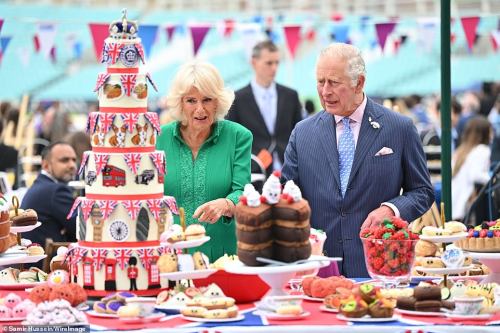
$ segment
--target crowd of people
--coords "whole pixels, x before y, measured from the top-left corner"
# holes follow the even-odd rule
[[[321,111],[316,112],[314,102],[306,100],[303,107],[298,92],[275,81],[280,61],[280,50],[272,41],[263,41],[254,46],[250,63],[255,75],[249,84],[234,92],[226,87],[217,68],[206,62],[195,60],[182,65],[173,79],[160,118],[163,122],[162,132],[157,141],[157,149],[164,151],[168,157],[165,194],[174,196],[180,206],[185,207],[187,223],[198,221],[206,224],[206,230],[212,241],[199,248],[213,261],[225,254],[234,254],[236,250],[236,234],[233,213],[244,186],[251,181],[252,159],[260,161],[268,175],[273,170],[282,170],[282,181],[295,180],[312,207],[311,226],[327,232],[326,255],[344,257],[340,272],[351,277],[367,276],[359,233],[360,228],[380,223],[386,217],[396,216],[411,221],[423,215],[439,197],[439,169],[430,169],[430,163],[440,159],[441,135],[439,98],[435,96],[398,98],[380,101],[364,93],[365,83],[369,79],[360,50],[349,44],[335,43],[321,50],[315,67],[317,91]],[[70,119],[57,102],[46,105],[41,104],[32,117],[36,135],[43,143],[38,151],[42,157],[40,174],[22,200],[22,208],[36,208],[43,226],[32,238],[43,245],[45,238],[66,241],[75,241],[75,219],[67,221],[65,216],[71,207],[73,190],[66,184],[76,176],[76,169],[83,152],[90,149],[90,138],[86,133],[72,130]],[[475,198],[478,189],[490,179],[492,167],[500,158],[500,84],[484,84],[481,93],[469,92],[459,94],[452,100],[452,219],[463,220]],[[0,141],[0,171],[19,167],[17,152]],[[15,117],[16,109],[7,103],[2,103],[0,129]],[[477,214],[475,224],[487,217]]]

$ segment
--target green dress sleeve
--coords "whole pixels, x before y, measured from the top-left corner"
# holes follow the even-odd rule
[[[252,133],[246,130],[243,130],[237,135],[236,142],[235,158],[233,168],[232,191],[225,197],[230,200],[236,205],[238,202],[239,198],[242,194],[244,186],[252,181],[250,175],[251,163],[251,150],[253,138]]]

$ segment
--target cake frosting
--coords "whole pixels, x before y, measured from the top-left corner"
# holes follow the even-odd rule
[[[177,213],[175,198],[163,196],[166,161],[164,152],[155,150],[156,138],[160,131],[158,116],[152,112],[147,112],[147,100],[149,87],[156,88],[149,74],[139,66],[144,62],[144,53],[136,22],[127,20],[125,10],[122,19],[111,23],[109,29],[109,35],[104,42],[101,60],[107,67],[106,71],[99,73],[95,87],[99,101],[99,110],[89,114],[87,129],[91,137],[92,150],[84,153],[79,171],[81,178],[85,180],[85,196],[76,199],[70,214],[77,213],[77,243],[68,249],[69,278],[83,287],[89,296],[104,296],[110,292],[132,290],[139,296],[157,295],[160,289],[166,287],[167,281],[159,281],[158,259],[166,250],[160,243],[160,236],[172,223],[172,213]]]
[[[243,195],[236,207],[235,215],[237,224],[237,248],[239,260],[250,266],[264,265],[255,259],[258,257],[270,258],[286,262],[291,262],[307,258],[311,255],[310,230],[310,208],[308,202],[302,198],[301,192],[297,185],[292,181],[287,182],[282,192],[279,180],[280,172],[274,172],[264,184],[260,202],[255,199],[255,189],[250,185],[245,186]]]

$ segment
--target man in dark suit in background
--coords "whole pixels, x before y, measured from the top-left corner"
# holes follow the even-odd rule
[[[323,49],[316,65],[317,91],[324,110],[300,122],[292,133],[286,151],[282,174],[283,180],[294,180],[311,206],[311,226],[325,231],[328,236],[324,247],[328,256],[343,257],[340,273],[348,277],[368,277],[364,259],[363,247],[359,235],[361,228],[379,224],[386,217],[398,216],[407,221],[412,221],[428,211],[434,200],[434,191],[431,184],[422,146],[418,133],[411,119],[391,111],[368,98],[364,93],[365,75],[365,64],[358,49],[352,45],[337,43]]]
[[[66,219],[74,201],[71,188],[66,184],[76,176],[76,155],[74,150],[68,143],[60,142],[55,142],[44,148],[42,152],[42,171],[28,190],[21,203],[21,208],[26,209],[30,208],[35,210],[42,225],[38,228],[30,232],[23,233],[23,237],[30,239],[33,243],[37,243],[44,247],[47,238],[52,238],[54,242],[72,242],[76,241],[76,215],[69,220]]]
[[[264,41],[255,45],[252,51],[252,58],[251,62],[255,75],[251,83],[236,92],[235,100],[228,114],[227,119],[240,123],[252,132],[253,136],[252,154],[257,155],[264,149],[272,155],[272,163],[268,164],[267,173],[271,173],[273,169],[280,170],[284,159],[284,152],[293,128],[302,118],[302,108],[297,91],[274,82],[280,59],[280,52],[274,43],[270,41]]]

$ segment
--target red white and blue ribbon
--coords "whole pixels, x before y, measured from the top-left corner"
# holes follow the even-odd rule
[[[86,132],[89,134],[94,134],[97,120],[99,116],[99,113],[97,112],[91,112],[88,118]]]
[[[135,74],[123,74],[125,75],[120,75],[120,79],[122,84],[122,86],[127,96],[131,96],[131,94],[135,86],[137,78],[137,75]]]
[[[135,128],[135,124],[137,123],[139,118],[139,114],[137,113],[124,113],[120,115],[122,116],[121,117],[123,121],[123,122],[127,124],[129,132],[132,133]]]
[[[99,117],[99,122],[101,126],[100,126],[103,130],[104,134],[106,134],[109,130],[114,121],[116,115],[112,113],[101,113]]]
[[[165,173],[165,156],[163,152],[152,152],[154,153],[150,153],[149,155],[153,163],[160,174],[164,175]]]
[[[107,165],[110,155],[106,154],[96,153],[94,155],[96,170],[96,176],[98,176],[105,167]]]
[[[151,200],[147,200],[147,204],[150,211],[158,222],[159,218],[160,220],[160,213],[162,202],[164,200],[160,199],[149,199]]]
[[[112,213],[115,208],[117,204],[117,201],[115,200],[103,200],[99,202],[99,207],[103,216],[104,219],[107,219],[111,213]]]
[[[141,208],[141,200],[125,200],[121,202],[122,204],[126,209],[131,219],[135,221]]]
[[[84,220],[87,220],[95,203],[95,200],[85,198],[85,199],[81,201],[80,207],[83,215]]]
[[[125,266],[128,262],[128,261],[132,254],[132,250],[130,249],[115,249],[114,251],[113,249],[114,255],[121,269],[124,270]]]
[[[82,158],[80,166],[78,171],[78,175],[82,175],[83,172],[86,165],[87,164],[90,153],[89,151],[85,151],[82,156]]]
[[[138,44],[135,44],[136,49],[143,64],[145,64],[145,58],[144,51],[143,47],[141,43],[136,43]]]
[[[99,73],[97,79],[96,84],[93,91],[95,92],[98,91],[101,86],[104,85],[104,84],[109,77],[111,75],[107,73]]]
[[[178,215],[179,213],[177,205],[176,200],[173,196],[164,196],[162,200],[169,208],[172,213]]]
[[[137,252],[141,261],[142,264],[148,271],[151,265],[151,262],[154,256],[154,249],[152,248],[145,248],[147,249],[142,248],[140,249],[138,249]]]
[[[157,86],[156,85],[152,79],[151,75],[149,74],[151,73],[146,73],[146,76],[149,82],[152,86],[154,89],[154,90],[158,92]]]
[[[144,114],[144,115],[149,122],[150,122],[157,134],[158,135],[161,133],[161,129],[158,116],[156,113],[152,112],[148,112]]]
[[[93,258],[93,262],[96,269],[99,270],[100,270],[105,261],[108,251],[105,249],[91,249],[91,253]]]
[[[140,165],[141,159],[141,154],[139,153],[125,153],[124,156],[125,161],[127,165],[132,171],[135,174],[137,174],[138,169]]]
[[[109,43],[107,46],[107,52],[110,58],[111,64],[115,64],[119,58],[120,53],[122,48],[123,48],[123,44],[115,43]]]

